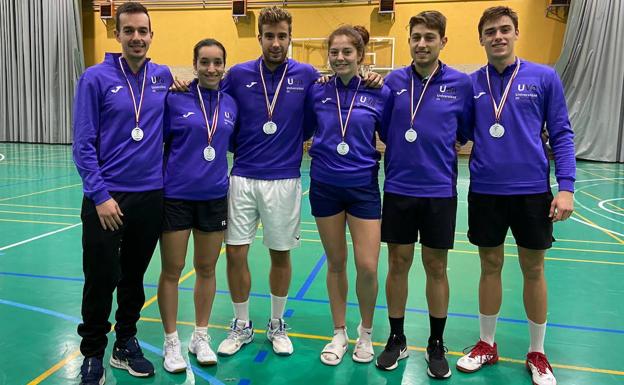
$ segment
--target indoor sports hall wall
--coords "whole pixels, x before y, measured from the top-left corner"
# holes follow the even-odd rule
[[[421,11],[435,8],[448,17],[447,34],[450,41],[440,57],[447,63],[469,72],[487,61],[478,40],[477,25],[484,8],[497,5],[508,5],[518,12],[520,20],[520,39],[517,44],[517,51],[522,58],[541,63],[554,64],[560,53],[566,24],[544,16],[549,0],[469,1],[439,1],[397,1],[394,21],[388,16],[378,16],[376,5],[340,5],[303,7],[299,6],[287,7],[293,16],[293,38],[325,37],[337,26],[344,23],[365,25],[370,31],[372,37],[396,37],[395,67],[409,64],[410,58],[406,43],[409,18]],[[154,39],[148,55],[158,63],[171,66],[174,73],[184,73],[190,69],[192,58],[192,48],[199,39],[213,37],[223,42],[228,52],[228,65],[256,58],[261,54],[257,39],[257,20],[259,9],[255,8],[249,10],[247,20],[241,19],[237,25],[233,22],[230,9],[174,9],[150,8]],[[107,51],[119,51],[119,46],[114,37],[114,21],[104,23],[99,17],[99,13],[94,11],[91,1],[85,1],[83,11],[83,29],[85,60],[87,67],[100,62]]]

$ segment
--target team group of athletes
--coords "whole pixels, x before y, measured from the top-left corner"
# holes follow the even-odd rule
[[[194,46],[193,61],[196,77],[191,83],[174,81],[167,67],[152,63],[146,56],[153,36],[148,11],[139,3],[124,3],[117,11],[115,33],[123,53],[107,53],[103,62],[86,70],[78,84],[74,108],[74,160],[85,185],[82,209],[84,285],[80,333],[83,359],[82,384],[104,384],[104,360],[113,292],[117,289],[116,338],[110,364],[140,378],[154,375],[154,366],[144,357],[136,336],[136,325],[144,302],[143,277],[159,238],[162,262],[157,296],[164,329],[163,366],[169,373],[187,370],[177,330],[178,285],[192,231],[196,279],[194,294],[196,325],[187,348],[201,365],[217,364],[207,327],[215,294],[215,266],[225,238],[227,275],[235,315],[227,337],[218,345],[217,354],[231,356],[255,338],[249,314],[250,273],[246,256],[261,221],[264,243],[270,254],[271,311],[266,334],[277,355],[294,353],[283,316],[291,279],[290,250],[299,246],[301,190],[300,169],[304,141],[312,137],[310,204],[327,258],[327,287],[333,323],[333,338],[321,351],[320,360],[327,365],[338,365],[349,348],[346,324],[347,273],[347,224],[352,238],[357,276],[355,283],[361,318],[352,360],[365,363],[375,360],[372,342],[373,317],[378,291],[377,275],[380,241],[388,244],[389,269],[385,284],[391,334],[384,349],[376,358],[376,367],[392,371],[408,353],[403,324],[415,243],[420,240],[431,331],[425,355],[429,377],[450,378],[443,337],[449,300],[449,287],[446,273],[448,249],[453,249],[457,206],[457,151],[469,138],[474,144],[470,161],[469,240],[478,247],[481,261],[479,292],[480,341],[455,364],[459,371],[470,373],[498,360],[495,330],[502,299],[501,276],[505,236],[510,227],[515,238],[524,281],[524,302],[529,326],[530,344],[526,360],[534,385],[557,384],[543,347],[546,324],[545,250],[551,247],[553,223],[572,215],[575,166],[573,138],[560,79],[552,68],[516,58],[513,46],[519,35],[517,14],[506,6],[486,9],[477,27],[489,63],[469,76],[441,63],[438,56],[447,43],[445,17],[437,11],[422,12],[410,19],[408,43],[413,63],[390,73],[384,80],[377,74],[358,74],[369,35],[363,27],[340,26],[328,37],[328,59],[335,76],[322,78],[313,67],[287,58],[293,20],[288,12],[275,6],[261,10],[258,23],[261,58],[231,67],[225,77],[226,48],[214,39],[201,40]],[[549,181],[549,161],[542,133],[545,126],[554,155],[558,193],[553,198]],[[383,209],[378,184],[379,153],[376,149],[376,133],[386,145]],[[234,152],[234,164],[228,177],[227,151]]]

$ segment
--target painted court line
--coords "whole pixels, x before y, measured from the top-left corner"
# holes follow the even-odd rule
[[[327,258],[325,252],[320,258],[306,279],[297,293],[294,299],[302,299],[315,279],[322,267],[325,263]]]
[[[0,251],[3,251],[29,242],[50,236],[73,228],[81,225],[81,223],[77,223],[66,227],[46,233],[37,236],[18,242],[2,247],[0,247]]]
[[[561,364],[550,363],[553,368],[563,369],[601,374],[624,376],[624,371],[619,371],[608,369],[595,368]],[[288,332],[289,337],[327,341],[331,341],[331,337],[318,335],[298,333],[292,333]],[[526,361],[512,358],[500,357],[500,361],[524,365]],[[160,319],[140,317],[140,320],[146,322],[153,322],[162,323]],[[422,352],[426,351],[426,347],[408,346],[409,350]],[[465,354],[462,352],[448,351],[448,354],[461,357]],[[193,322],[178,321],[178,325],[195,326]],[[228,327],[217,325],[213,325],[209,324],[208,327],[218,329],[229,329]],[[386,343],[384,342],[373,342],[373,346],[384,347]],[[254,329],[254,332],[260,334],[266,333],[266,330],[258,329]],[[350,344],[355,344],[356,340],[349,340]]]
[[[560,328],[583,331],[592,332],[624,334],[624,329],[615,329],[573,325],[548,322],[548,328]],[[0,271],[0,276],[8,276],[26,278],[56,280],[72,282],[84,282],[83,277],[68,277],[30,274],[26,273],[8,272],[4,272]],[[324,304],[329,304],[328,299],[298,298],[289,296],[288,300],[295,302],[304,302]],[[518,324],[527,324],[526,319],[517,319],[504,317],[500,317],[498,322]],[[474,314],[460,313],[449,312],[448,317],[478,319],[478,315]],[[426,309],[406,308],[406,311],[411,313],[426,314],[430,312]],[[256,293],[251,292],[250,297],[270,299],[270,294]],[[181,283],[189,278],[194,273],[194,269],[186,274],[180,279]],[[192,292],[194,288],[179,286],[179,291],[185,291]],[[229,296],[229,291],[223,290],[216,290],[217,294]],[[376,305],[377,310],[387,310],[387,305]],[[144,284],[144,287],[151,288],[157,288],[157,284]],[[347,302],[347,306],[354,307],[360,306],[354,302]],[[294,310],[289,309],[291,315]],[[224,326],[223,328],[229,329],[229,327]]]
[[[11,301],[0,299],[0,304],[2,304],[51,316],[65,320],[77,324],[81,323],[81,320],[75,317],[47,309]],[[28,385],[34,385],[38,384],[60,369],[66,364],[80,356],[80,350],[76,350],[54,365],[49,369],[28,383]],[[200,369],[194,365],[191,365],[194,374],[204,379],[213,385],[225,385],[224,383]],[[162,357],[162,349],[157,348],[143,341],[139,341],[142,348]]]
[[[31,193],[27,194],[20,195],[12,197],[0,198],[0,202],[16,199],[30,196],[37,195],[59,190],[76,187],[78,186],[82,186],[82,182],[77,184],[73,184],[50,189]]]

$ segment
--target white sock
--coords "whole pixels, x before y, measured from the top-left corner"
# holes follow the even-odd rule
[[[535,323],[529,319],[528,322],[529,326],[530,344],[529,348],[529,352],[535,352],[544,353],[544,344],[546,328],[546,322],[539,324]]]
[[[485,315],[480,313],[479,315],[480,335],[480,339],[485,342],[492,346],[494,345],[498,313],[493,315]]]
[[[234,315],[236,319],[247,322],[248,320],[249,322],[249,299],[244,302],[238,303],[232,302],[234,311]]]
[[[338,329],[334,329],[332,341],[340,346],[344,346],[348,344],[348,338],[346,332],[346,328],[336,328]]]
[[[371,341],[372,337],[372,332],[373,328],[365,328],[360,324],[358,328],[359,336],[360,339],[362,340],[366,340]]]
[[[284,312],[287,299],[287,296],[281,297],[271,294],[271,318],[274,319],[279,319],[283,318],[283,314]]]
[[[207,327],[203,327],[195,326],[195,328],[194,333],[196,334],[207,335],[208,333],[208,329]]]
[[[179,339],[177,330],[171,333],[165,333],[165,340],[168,341]]]

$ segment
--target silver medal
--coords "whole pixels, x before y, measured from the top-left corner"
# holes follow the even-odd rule
[[[343,155],[343,156],[349,153],[349,146],[346,142],[342,141],[337,146],[337,150],[338,154]]]
[[[208,161],[213,161],[215,158],[216,154],[215,150],[212,146],[208,145],[210,146],[205,147],[203,151],[203,155],[205,160]]]
[[[268,121],[263,125],[263,129],[264,133],[268,135],[272,135],[276,133],[277,129],[277,125],[272,121]]]
[[[138,142],[142,140],[144,135],[143,130],[137,126],[137,127],[134,128],[131,133],[131,136],[134,141]]]
[[[411,128],[405,132],[405,138],[407,142],[414,142],[417,138],[417,132],[412,128]]]
[[[489,131],[490,135],[495,138],[499,138],[503,136],[505,134],[505,130],[503,126],[502,125],[498,123],[494,123],[490,128]]]

